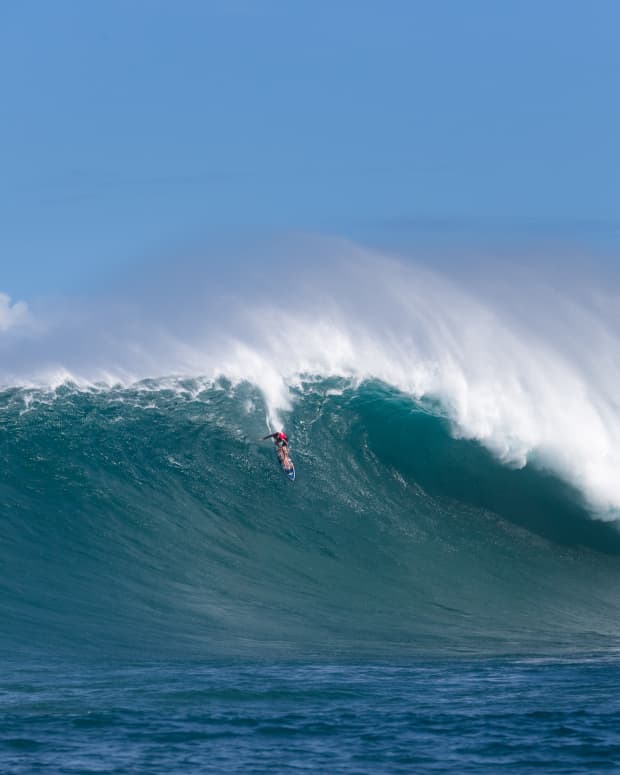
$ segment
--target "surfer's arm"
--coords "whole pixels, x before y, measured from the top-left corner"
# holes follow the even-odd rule
[[[277,432],[276,432],[274,433],[273,433],[263,437],[261,440],[266,440],[272,438],[274,438],[277,434]]]

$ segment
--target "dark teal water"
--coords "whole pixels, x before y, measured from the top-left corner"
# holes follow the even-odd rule
[[[593,520],[575,489],[541,469],[505,469],[477,444],[455,440],[436,406],[418,404],[378,383],[353,389],[335,382],[311,381],[301,389],[287,423],[298,478],[293,485],[281,474],[272,446],[255,441],[265,433],[265,406],[253,387],[170,380],[117,389],[80,391],[67,385],[53,392],[13,389],[0,394],[0,615],[0,772],[164,772],[325,770],[335,772],[552,770],[570,772],[619,768],[619,729],[620,540],[616,527]]]
[[[322,770],[335,773],[478,772],[612,772],[620,769],[620,664],[598,660],[534,662],[492,659],[418,662],[409,665],[351,664],[197,665],[193,663],[158,663],[143,665],[80,667],[57,664],[39,667],[3,665],[0,688],[1,711],[0,758],[3,773],[14,775],[33,772],[86,773],[312,772]]]

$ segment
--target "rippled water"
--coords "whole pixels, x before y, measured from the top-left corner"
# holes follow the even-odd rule
[[[323,771],[332,773],[417,772],[576,772],[613,771],[620,767],[620,662],[614,660],[522,661],[506,660],[430,661],[407,665],[364,664],[296,665],[168,663],[77,667],[65,664],[3,665],[0,686],[0,761],[5,775],[38,772],[71,773],[137,773]]]

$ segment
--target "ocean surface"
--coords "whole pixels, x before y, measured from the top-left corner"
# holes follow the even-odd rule
[[[414,399],[383,383],[314,378],[297,384],[286,425],[298,476],[293,484],[281,473],[271,442],[261,443],[267,408],[262,392],[251,383],[172,378],[114,387],[7,388],[0,394],[2,535],[0,546],[2,624],[0,682],[0,770],[4,773],[143,773],[312,771],[343,772],[620,771],[620,536],[614,523],[595,519],[577,489],[547,469],[507,467],[477,441],[457,438],[439,403]]]
[[[619,669],[617,661],[573,660],[407,660],[408,664],[356,663],[203,664],[193,662],[99,663],[96,667],[72,664],[4,665],[2,671],[2,771],[8,773],[51,772],[55,773],[314,772],[354,773],[463,772],[615,772],[620,766],[620,705],[617,692]]]

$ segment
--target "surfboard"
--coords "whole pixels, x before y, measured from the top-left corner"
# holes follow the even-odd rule
[[[285,465],[278,454],[278,460],[283,471],[286,475],[291,481],[295,481],[295,468],[293,462],[289,459],[290,467],[286,468]]]

